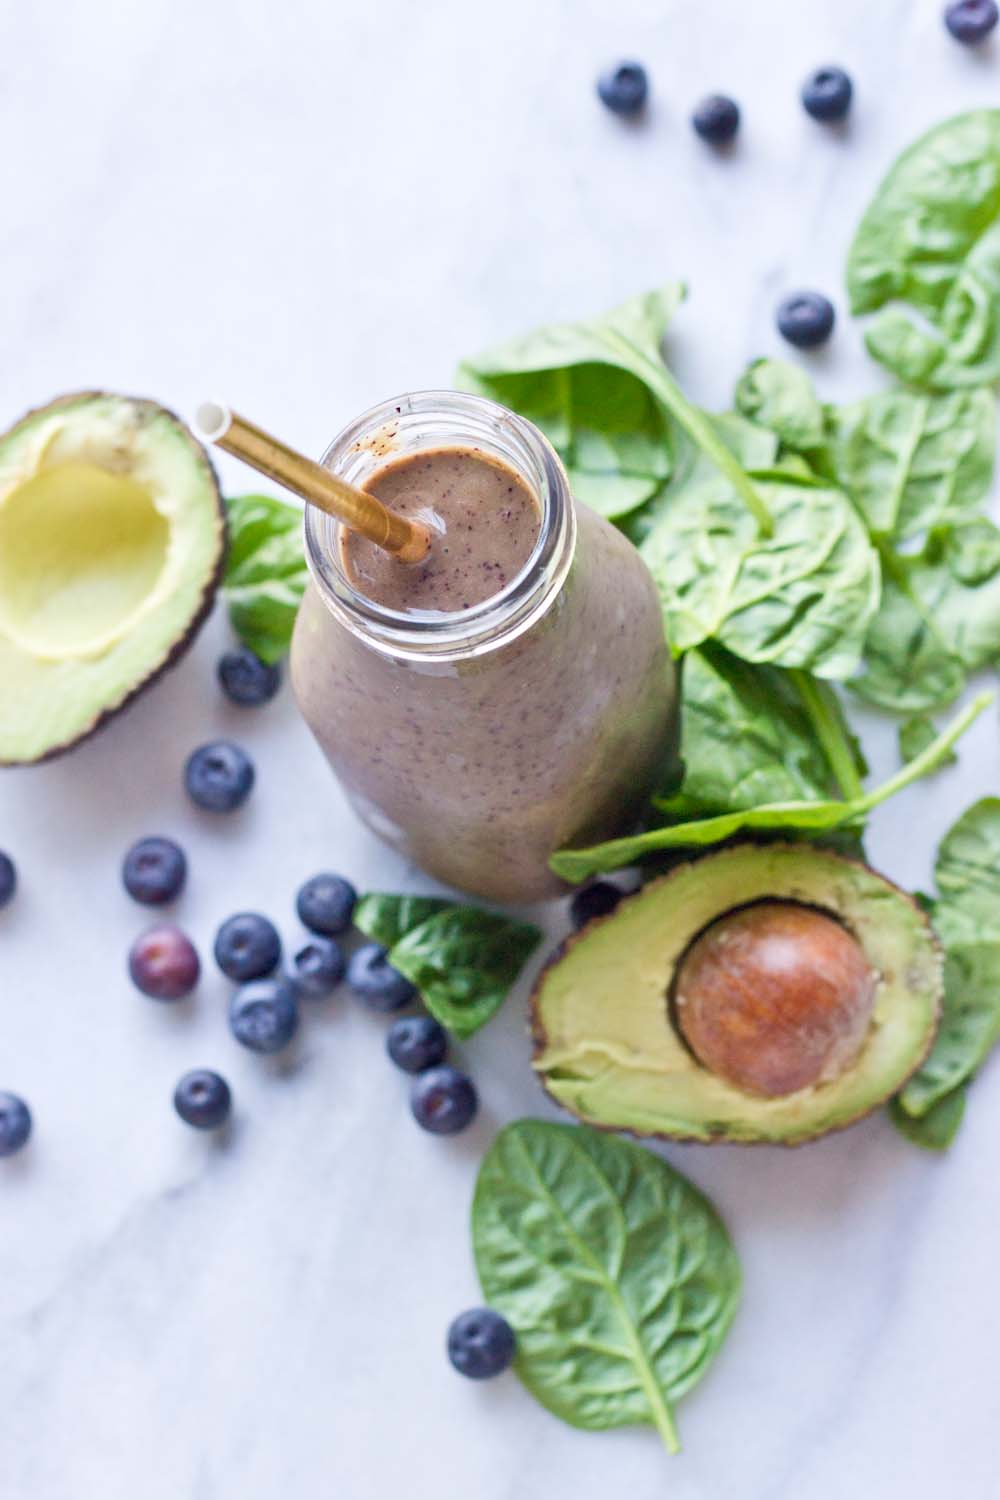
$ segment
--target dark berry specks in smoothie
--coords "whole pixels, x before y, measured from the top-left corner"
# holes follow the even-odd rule
[[[344,542],[344,566],[356,587],[374,601],[396,611],[426,610],[450,613],[468,608],[500,593],[528,561],[540,531],[539,505],[531,491],[518,475],[504,463],[478,449],[457,446],[420,451],[384,465],[364,486],[399,515],[418,517],[432,528],[433,541],[429,556],[418,565],[403,565],[362,537],[351,533]]]

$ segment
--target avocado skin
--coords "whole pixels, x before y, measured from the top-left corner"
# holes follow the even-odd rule
[[[0,758],[0,767],[41,764],[64,755],[97,733],[128,707],[141,694],[181,660],[193,643],[212,610],[216,594],[225,572],[229,542],[227,511],[217,473],[207,451],[194,437],[187,425],[175,412],[150,398],[127,396],[95,388],[68,393],[30,409],[0,435],[0,443],[15,435],[26,425],[46,414],[97,399],[109,399],[126,402],[140,410],[166,418],[175,426],[193,452],[210,483],[221,525],[219,546],[215,566],[203,589],[200,603],[176,642],[163,659],[133,685],[116,704],[97,710],[91,723],[67,740],[51,746],[38,756],[26,758]]]
[[[765,843],[747,840],[730,843],[725,848],[673,866],[668,872],[626,896],[614,912],[593,919],[577,932],[572,932],[552,951],[539,972],[529,999],[529,1028],[532,1041],[532,1062],[544,1092],[557,1106],[598,1129],[626,1135],[639,1140],[658,1140],[687,1144],[724,1144],[795,1147],[846,1129],[882,1107],[922,1065],[933,1045],[940,1017],[943,997],[943,951],[925,910],[913,895],[867,865],[864,861],[804,843]],[[889,1081],[883,1094],[851,1115],[811,1130],[805,1129],[787,1137],[731,1135],[729,1122],[721,1121],[698,1130],[635,1128],[626,1123],[604,1121],[578,1111],[556,1094],[539,1063],[551,1043],[541,1012],[546,981],[559,964],[598,928],[615,922],[631,904],[653,890],[664,890],[692,868],[712,865],[747,850],[774,851],[813,855],[835,866],[874,876],[912,910],[937,960],[938,977],[932,1026],[928,1026],[922,1049],[910,1059],[906,1073]],[[670,973],[665,987],[664,1014],[671,1016],[670,1027],[679,1047],[688,1051],[673,1021],[666,994],[674,982],[675,972]],[[817,903],[817,908],[843,920],[836,906],[824,907]],[[715,912],[715,920],[735,908],[727,906]],[[750,1113],[755,1105],[752,1096],[746,1096]],[[754,894],[750,902],[769,898]],[[692,931],[685,947],[698,935]]]

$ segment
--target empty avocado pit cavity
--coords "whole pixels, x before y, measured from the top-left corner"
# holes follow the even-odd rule
[[[856,938],[836,919],[816,909],[793,903],[763,902],[723,915],[698,936],[678,966],[674,997],[677,1024],[686,1043],[702,1065],[737,1088],[766,1097],[778,1097],[837,1078],[857,1060],[873,1016],[878,979]]]
[[[152,596],[165,563],[169,539],[168,521],[156,508],[150,493],[133,478],[83,461],[70,461],[40,471],[9,494],[0,509],[0,624],[9,638],[41,657],[60,658],[81,656],[103,649],[125,629]]]

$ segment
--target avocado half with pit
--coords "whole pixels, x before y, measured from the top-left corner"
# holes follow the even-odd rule
[[[743,845],[678,867],[572,937],[541,974],[532,1001],[536,1070],[550,1096],[589,1123],[674,1139],[797,1143],[852,1123],[894,1094],[926,1056],[936,1031],[942,994],[942,957],[926,916],[908,895],[862,864],[809,847]]]
[[[31,763],[64,751],[97,729],[184,652],[210,609],[224,562],[226,532],[224,509],[215,474],[205,452],[177,418],[152,401],[94,392],[69,395],[30,413],[0,438],[0,763]]]

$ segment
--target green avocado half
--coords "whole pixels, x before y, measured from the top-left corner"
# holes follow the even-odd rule
[[[211,606],[224,562],[226,531],[224,508],[214,471],[206,454],[179,419],[152,401],[96,392],[69,395],[30,413],[0,438],[0,764],[31,763],[64,751],[97,729],[187,648]]]
[[[810,847],[742,845],[679,867],[622,902],[612,915],[593,921],[565,944],[541,975],[532,998],[535,1067],[546,1090],[561,1105],[592,1124],[661,1137],[705,1141],[798,1143],[850,1124],[895,1093],[926,1056],[936,1030],[942,993],[942,958],[926,916],[908,895],[862,864]],[[676,974],[696,940],[727,914],[770,903],[787,903],[832,917],[856,939],[872,976],[871,1016],[853,1061],[837,1076],[773,1098],[748,1093],[700,1063],[679,1030],[673,998]]]

